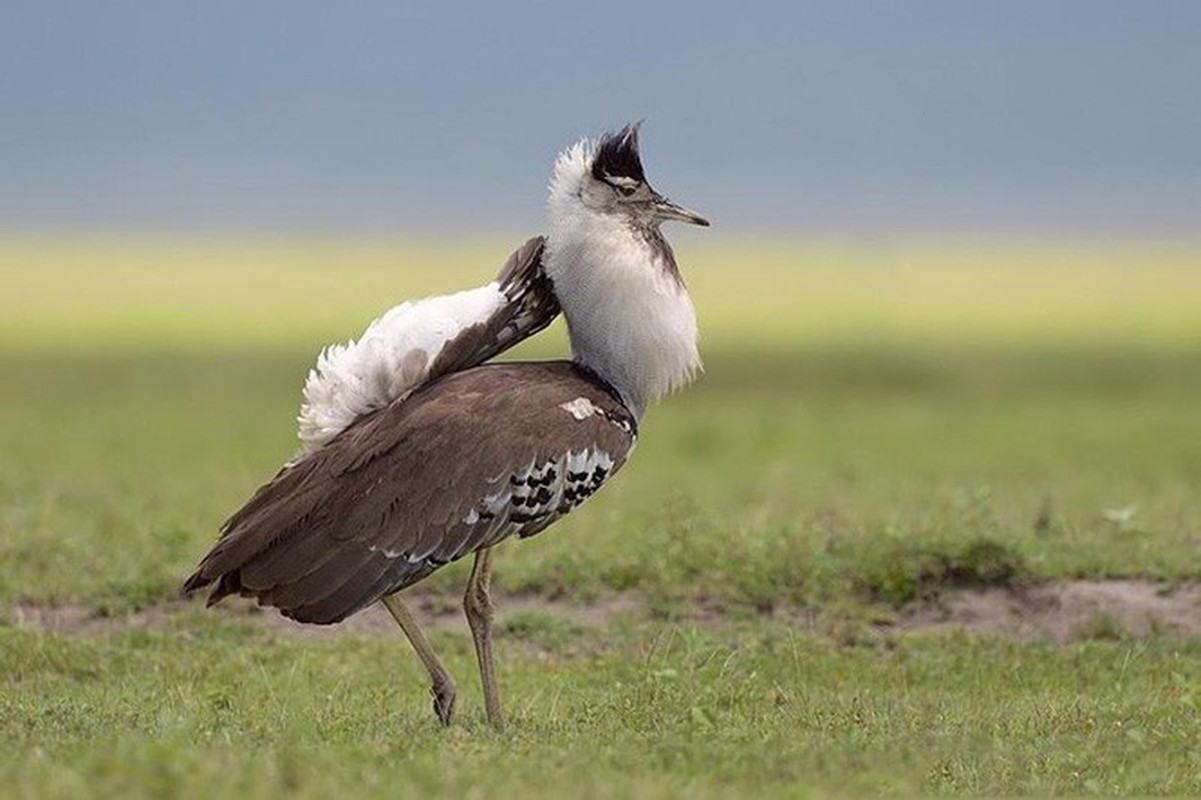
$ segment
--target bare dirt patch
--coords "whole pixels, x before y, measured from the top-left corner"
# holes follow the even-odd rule
[[[936,630],[961,630],[999,635],[1025,640],[1043,640],[1058,643],[1090,638],[1146,637],[1153,635],[1184,637],[1201,636],[1201,584],[1170,585],[1146,580],[1122,579],[1118,580],[1082,580],[1059,582],[1023,588],[983,588],[949,593],[932,602],[912,605],[902,610],[892,629],[907,633]]]
[[[132,613],[112,616],[98,613],[89,607],[78,604],[47,606],[20,604],[13,608],[8,616],[17,627],[35,628],[55,633],[80,636],[94,636],[120,630],[146,630],[159,628],[170,616],[185,609],[189,604],[181,601],[160,604]]]
[[[633,594],[622,593],[583,606],[535,595],[516,595],[494,596],[496,623],[501,628],[509,621],[523,614],[539,614],[558,619],[582,628],[603,628],[622,615],[640,613],[644,607]],[[303,624],[282,616],[271,609],[264,609],[245,599],[221,604],[230,606],[230,612],[259,621],[273,629],[308,636],[317,636],[340,632],[395,634],[398,630],[395,622],[384,608],[376,604],[334,626],[318,626]],[[416,594],[407,599],[410,608],[426,630],[448,630],[469,632],[459,598],[436,594]]]
[[[1201,583],[1169,584],[1137,579],[1063,581],[1022,588],[988,587],[947,592],[934,600],[911,604],[900,611],[895,620],[881,626],[884,632],[903,635],[921,632],[954,630],[1060,643],[1092,638],[1144,637],[1158,635],[1178,637],[1201,637]],[[200,603],[178,600],[119,615],[101,615],[80,604],[50,607],[23,605],[9,611],[14,624],[68,635],[91,636],[120,631],[161,629],[182,613],[200,611]],[[521,615],[543,615],[582,629],[603,629],[621,618],[647,618],[650,613],[646,604],[634,593],[619,593],[584,606],[528,594],[496,597],[497,622],[501,628]],[[230,599],[208,612],[258,624],[273,632],[308,637],[324,637],[348,634],[396,634],[396,625],[382,606],[373,606],[335,626],[314,626],[297,623],[245,600]],[[468,632],[458,598],[436,594],[416,594],[410,598],[411,608],[428,629]],[[718,606],[701,603],[688,618],[698,624],[719,624],[729,613]],[[826,629],[820,611],[784,615],[799,626],[819,632]]]
[[[52,606],[18,605],[8,615],[17,626],[76,636],[93,636],[120,631],[161,629],[179,614],[202,609],[202,603],[177,599],[118,615],[101,614],[82,604]],[[587,605],[576,605],[564,601],[529,595],[496,596],[496,619],[499,626],[524,614],[541,614],[583,628],[603,628],[621,616],[643,614],[643,604],[631,593],[621,593]],[[369,634],[380,633],[395,634],[398,629],[388,612],[379,605],[374,605],[336,625],[320,626],[299,623],[245,599],[231,598],[207,612],[235,619],[251,621],[273,631],[308,637],[334,636],[348,633]],[[416,594],[409,599],[410,608],[427,630],[468,630],[459,599],[438,594]]]

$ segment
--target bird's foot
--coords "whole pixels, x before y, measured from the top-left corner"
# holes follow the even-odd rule
[[[430,689],[433,697],[433,710],[443,725],[447,727],[451,725],[454,711],[456,696],[456,689],[453,681],[448,681],[441,684],[436,684]]]

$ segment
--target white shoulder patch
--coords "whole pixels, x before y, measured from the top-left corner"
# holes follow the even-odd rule
[[[319,356],[306,381],[303,401],[298,419],[302,456],[329,441],[360,416],[383,407],[413,391],[428,379],[430,366],[449,341],[470,326],[484,322],[506,304],[507,300],[496,282],[485,286],[444,296],[431,297],[398,305],[371,323],[358,340],[329,346]]]
[[[571,401],[560,404],[559,407],[567,412],[577,420],[581,421],[602,411],[588,399],[584,397],[579,397]]]

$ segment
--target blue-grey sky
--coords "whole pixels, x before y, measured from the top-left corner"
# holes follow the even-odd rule
[[[6,0],[0,13],[0,229],[462,232],[534,231],[541,224],[546,176],[555,152],[577,138],[644,116],[643,160],[658,189],[706,213],[729,232],[764,229],[805,234],[960,233],[1189,235],[1201,232],[1201,3],[1196,0],[946,0],[942,2],[637,2],[416,4],[392,0],[338,3],[291,0],[121,1]]]

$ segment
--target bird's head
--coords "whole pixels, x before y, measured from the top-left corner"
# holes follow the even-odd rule
[[[639,122],[627,125],[619,131],[607,133],[595,141],[584,140],[565,150],[557,159],[550,185],[552,213],[593,213],[624,221],[636,228],[657,228],[664,220],[676,220],[703,226],[711,224],[698,213],[671,201],[653,188],[646,179],[640,159],[639,146]]]

